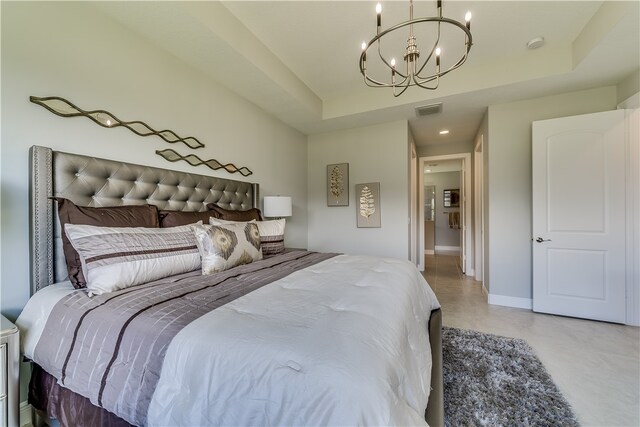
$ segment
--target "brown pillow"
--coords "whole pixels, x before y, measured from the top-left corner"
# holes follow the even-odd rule
[[[261,211],[259,209],[255,208],[243,211],[233,210],[227,210],[220,207],[215,204],[211,203],[207,204],[207,208],[216,213],[218,219],[233,221],[249,221],[253,220],[262,221]]]
[[[217,216],[211,211],[197,212],[175,211],[160,210],[159,213],[159,217],[160,227],[163,228],[179,226],[197,223],[198,221],[202,221],[205,224],[209,224],[209,218]]]
[[[118,227],[142,227],[155,228],[159,227],[157,207],[152,205],[133,205],[109,207],[86,207],[78,206],[68,199],[55,197],[58,204],[58,211],[62,232],[63,251],[65,256],[69,279],[75,288],[86,288],[86,281],[82,273],[80,257],[68,239],[64,228],[66,224],[73,224]]]

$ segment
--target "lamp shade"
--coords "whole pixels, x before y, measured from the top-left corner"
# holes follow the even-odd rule
[[[267,196],[263,198],[264,208],[263,213],[265,217],[288,217],[292,216],[292,200],[290,196]]]

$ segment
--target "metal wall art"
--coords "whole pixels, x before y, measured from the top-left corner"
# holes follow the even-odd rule
[[[327,204],[329,207],[340,206],[349,206],[349,163],[342,163],[340,164],[333,164],[327,165]]]
[[[181,142],[193,149],[204,147],[204,144],[194,137],[190,137],[182,138],[174,132],[170,130],[157,131],[141,121],[132,121],[128,122],[120,120],[116,116],[109,112],[104,110],[96,110],[86,111],[78,107],[72,103],[60,97],[39,97],[31,96],[30,101],[45,108],[56,115],[63,117],[76,117],[83,116],[89,118],[99,125],[107,128],[124,127],[136,134],[140,136],[158,136],[168,143],[174,143]]]
[[[61,117],[87,117],[99,125],[107,128],[124,127],[140,136],[158,136],[166,142],[173,144],[180,142],[193,149],[201,148],[205,145],[194,137],[181,137],[171,130],[157,131],[141,121],[122,121],[110,112],[103,110],[93,110],[87,111],[60,97],[40,97],[30,96],[30,101]],[[194,166],[205,165],[214,170],[223,169],[230,173],[239,173],[246,177],[253,172],[246,167],[237,167],[231,163],[223,164],[215,159],[203,160],[198,156],[191,154],[184,156],[171,149],[166,149],[155,153],[171,162],[183,160]]]
[[[165,159],[171,162],[176,162],[182,160],[193,166],[205,165],[214,170],[223,169],[230,173],[239,173],[244,176],[248,176],[252,174],[252,171],[245,167],[238,168],[232,163],[223,164],[215,159],[203,160],[194,154],[190,154],[186,156],[183,156],[171,149],[160,150],[162,151],[157,150],[156,153]]]
[[[380,197],[380,183],[367,183],[365,184],[359,184],[355,185],[357,206],[357,228],[381,228]]]

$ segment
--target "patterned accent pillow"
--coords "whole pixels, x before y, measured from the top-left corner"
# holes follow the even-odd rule
[[[263,256],[269,256],[283,253],[285,249],[284,237],[285,225],[285,219],[277,219],[279,220],[259,221],[249,221],[258,225]],[[244,222],[230,221],[211,217],[208,224],[215,225],[241,224]]]
[[[83,274],[87,281],[87,287],[91,294],[102,294],[149,282],[166,277],[200,269],[200,257],[193,234],[193,225],[165,228],[119,227],[99,227],[95,226],[66,224],[65,231],[71,243],[80,256]]]
[[[193,225],[197,245],[202,261],[202,274],[206,275],[226,270],[236,266],[263,259],[260,243],[260,237],[257,225],[253,222],[219,225]]]

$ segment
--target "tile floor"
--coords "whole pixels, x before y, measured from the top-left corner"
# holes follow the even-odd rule
[[[586,426],[640,426],[640,328],[537,313],[527,310],[492,305],[488,305],[480,283],[464,276],[459,269],[457,256],[444,255],[426,256],[425,276],[442,305],[444,325],[524,339],[532,346],[560,389],[574,408],[581,423]]]

